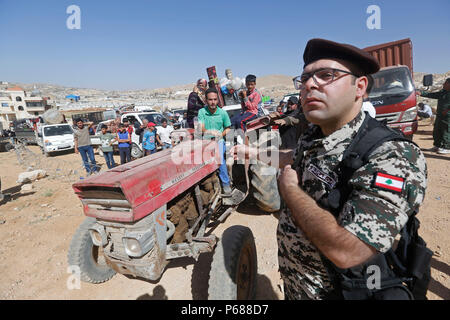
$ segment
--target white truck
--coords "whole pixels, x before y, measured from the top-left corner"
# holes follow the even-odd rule
[[[40,124],[36,131],[36,138],[37,142],[41,149],[43,154],[47,157],[54,153],[66,150],[74,150],[74,133],[72,128],[69,124],[65,123],[61,123],[59,124]]]

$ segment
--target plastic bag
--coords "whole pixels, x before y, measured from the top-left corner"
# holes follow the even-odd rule
[[[62,113],[55,109],[50,109],[43,114],[42,117],[45,123],[52,124],[54,124],[63,123],[64,119]]]

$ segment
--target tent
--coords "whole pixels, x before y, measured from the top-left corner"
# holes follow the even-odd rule
[[[71,94],[72,95],[68,95],[64,98],[71,99],[77,102],[78,101],[80,100],[80,96],[75,95]]]

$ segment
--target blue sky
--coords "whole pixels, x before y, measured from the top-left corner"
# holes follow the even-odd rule
[[[280,74],[293,75],[298,74],[303,65],[302,54],[308,39],[319,37],[363,47],[410,37],[413,43],[414,70],[419,72],[442,73],[450,70],[450,0],[417,1],[413,0],[381,1],[377,0],[267,1],[204,0],[190,1],[156,1],[43,0],[35,1],[13,0],[0,0],[0,80],[29,83],[35,82],[50,83],[68,86],[123,90],[128,89],[157,88],[193,82],[200,77],[206,77],[206,67],[215,65],[221,78],[226,68],[231,68],[235,76]],[[81,8],[81,30],[68,30],[66,8],[73,3]],[[365,24],[369,16],[366,12],[368,5],[378,5],[381,10],[381,30],[369,30]]]

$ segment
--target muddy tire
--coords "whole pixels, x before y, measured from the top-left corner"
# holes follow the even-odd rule
[[[139,146],[134,143],[133,142],[131,149],[131,157],[137,159],[142,157],[143,156],[143,152],[139,147]]]
[[[88,230],[95,222],[95,218],[87,217],[79,227],[73,237],[70,246],[68,256],[68,262],[69,266],[78,266],[80,269],[81,280],[85,282],[94,283],[102,283],[112,278],[116,272],[107,265],[104,261],[101,248],[94,245]]]
[[[225,230],[216,247],[212,260],[208,291],[208,300],[249,300],[254,298],[256,288],[257,266],[257,257],[253,234],[249,228],[240,225],[236,225]]]
[[[254,199],[257,206],[262,210],[268,212],[277,212],[280,208],[280,197],[278,189],[277,180],[277,169],[264,164],[259,162],[250,166],[251,178],[251,193]]]

